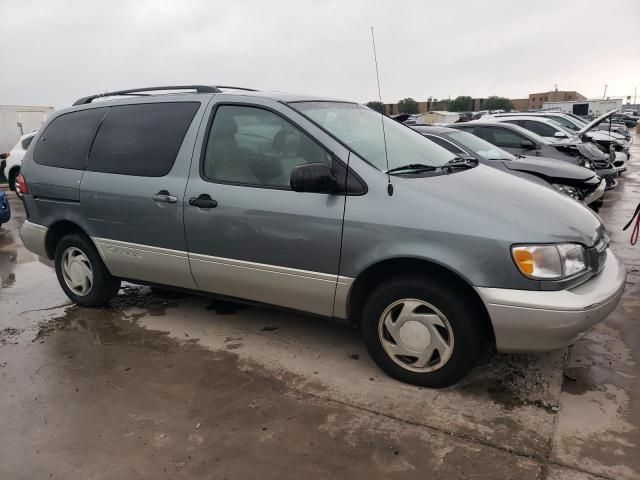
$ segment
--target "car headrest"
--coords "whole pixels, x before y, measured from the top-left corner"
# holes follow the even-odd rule
[[[294,131],[288,130],[281,130],[275,135],[272,146],[275,151],[287,156],[294,156],[298,154],[300,147],[300,135]]]

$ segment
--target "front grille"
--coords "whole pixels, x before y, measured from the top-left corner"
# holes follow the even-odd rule
[[[610,165],[608,160],[593,160],[592,162],[595,167],[600,169],[604,169],[609,168]]]

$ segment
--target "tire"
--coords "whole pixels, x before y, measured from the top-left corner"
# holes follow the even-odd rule
[[[365,302],[361,317],[361,328],[364,342],[370,355],[379,367],[390,376],[398,380],[423,387],[438,388],[452,385],[465,375],[475,364],[482,347],[481,324],[473,307],[475,304],[462,289],[455,284],[440,280],[433,282],[422,276],[404,276],[388,280],[373,290]],[[403,354],[416,352],[416,356]]]
[[[93,244],[86,236],[76,233],[65,235],[58,243],[55,252],[55,269],[60,284],[65,293],[75,304],[85,307],[98,307],[105,304],[116,295],[120,287],[120,280],[112,276],[107,269]],[[91,281],[84,281],[90,276]],[[65,261],[67,266],[62,266]]]
[[[20,173],[20,169],[19,168],[15,168],[9,172],[8,178],[7,178],[10,190],[15,192],[20,196],[17,191],[15,187],[16,181],[17,178]]]

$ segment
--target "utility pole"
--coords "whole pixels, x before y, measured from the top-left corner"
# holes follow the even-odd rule
[[[604,86],[603,100],[606,99],[606,91],[608,86],[606,83]]]

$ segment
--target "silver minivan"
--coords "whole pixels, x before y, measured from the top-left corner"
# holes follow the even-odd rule
[[[403,125],[355,103],[227,87],[180,86],[128,90],[81,98],[73,107],[53,114],[36,136],[25,156],[19,183],[28,217],[20,233],[27,249],[53,260],[62,290],[78,305],[98,308],[117,294],[121,281],[195,291],[344,320],[360,328],[370,355],[383,370],[398,380],[436,388],[454,383],[471,368],[484,347],[504,352],[541,351],[569,346],[616,307],[623,292],[626,274],[624,266],[608,248],[608,238],[599,217],[579,202],[537,184],[458,157]]]

